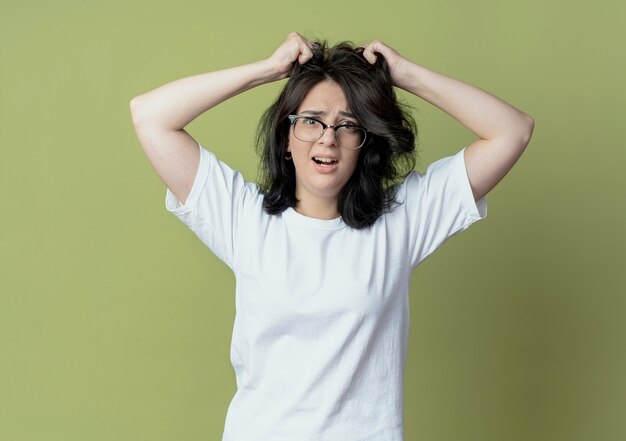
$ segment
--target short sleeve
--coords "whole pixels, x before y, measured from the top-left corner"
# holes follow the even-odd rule
[[[189,195],[185,203],[181,203],[171,191],[167,188],[165,201],[166,209],[176,216],[195,233],[198,238],[212,250],[214,254],[232,268],[234,244],[237,228],[237,221],[243,197],[247,187],[242,175],[217,159],[215,155],[199,145],[200,153],[200,163]]]
[[[486,217],[487,213],[487,205],[486,196],[477,201],[474,200],[464,160],[465,148],[455,155],[441,159],[429,165],[425,173],[412,172],[407,178],[398,192],[398,196],[403,205],[408,220],[409,248],[411,263],[413,269],[430,255],[448,239],[458,233],[467,229],[471,224]]]

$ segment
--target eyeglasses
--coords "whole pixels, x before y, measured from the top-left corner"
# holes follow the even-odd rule
[[[319,140],[324,134],[327,128],[332,128],[335,132],[335,137],[339,146],[349,149],[359,149],[365,143],[367,132],[365,128],[351,123],[346,123],[333,126],[308,116],[298,115],[289,115],[288,118],[293,128],[293,133],[296,138],[302,141],[309,142],[313,142]]]

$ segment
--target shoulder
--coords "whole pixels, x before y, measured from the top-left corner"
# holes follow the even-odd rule
[[[252,195],[259,194],[260,190],[257,184],[251,181],[247,181],[241,172],[233,168],[225,162],[218,158],[216,154],[201,146],[201,162],[205,162],[205,167],[206,179],[210,180],[212,179],[224,184],[233,190],[243,192]]]
[[[176,199],[174,195],[168,190],[166,201],[167,209],[178,215],[191,211],[210,211],[214,213],[220,213],[244,206],[248,207],[252,204],[262,205],[262,195],[256,183],[246,181],[241,173],[219,159],[214,152],[208,150],[200,144],[200,159],[198,169],[189,195],[184,204]],[[229,210],[228,206],[233,207]]]
[[[450,182],[460,180],[462,182],[467,179],[464,157],[464,148],[454,155],[448,156],[435,161],[429,164],[423,172],[416,170],[410,172],[401,183],[393,187],[397,197],[397,202],[402,203],[406,199],[406,195],[418,192],[425,194],[430,194],[437,193],[441,190],[445,189],[445,185]]]
[[[462,206],[466,211],[477,213],[483,218],[486,214],[486,203],[485,199],[475,202],[469,181],[465,164],[464,156],[465,148],[453,155],[445,157],[430,163],[424,171],[411,171],[403,181],[392,188],[395,202],[391,211],[397,216],[402,215],[416,216],[427,219],[435,212],[442,212],[449,213]]]

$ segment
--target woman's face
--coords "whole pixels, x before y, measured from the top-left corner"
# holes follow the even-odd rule
[[[325,199],[337,203],[339,193],[351,176],[355,169],[360,151],[340,147],[337,142],[334,129],[328,127],[319,140],[311,142],[301,141],[295,137],[290,129],[287,151],[291,152],[296,172],[296,197],[301,203],[306,204],[312,199]],[[311,88],[300,105],[296,113],[300,115],[310,116],[329,125],[336,125],[350,122],[354,124],[359,123],[350,112],[343,90],[337,83],[330,81],[322,81]]]

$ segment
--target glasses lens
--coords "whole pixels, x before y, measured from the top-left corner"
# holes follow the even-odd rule
[[[322,136],[323,128],[322,124],[314,119],[304,118],[299,118],[295,120],[294,129],[294,135],[302,141],[309,142],[316,141]]]
[[[356,149],[362,146],[365,140],[366,133],[365,130],[359,127],[353,126],[348,125],[339,127],[336,132],[336,137],[338,142],[340,146],[351,149]]]
[[[322,137],[324,130],[323,124],[313,118],[299,117],[295,120],[293,128],[295,137],[302,141],[309,142],[313,142],[318,140]],[[349,125],[340,126],[335,129],[335,134],[338,144],[342,147],[350,149],[359,149],[363,144],[366,137],[366,130],[360,127]]]

